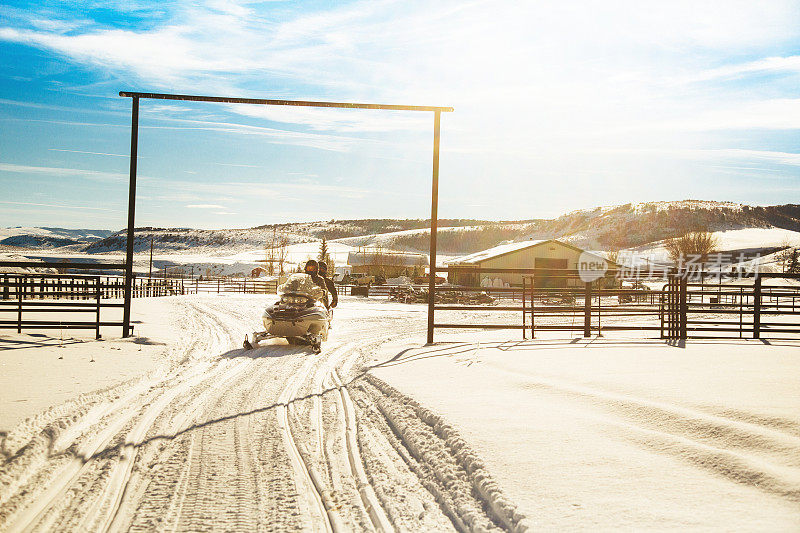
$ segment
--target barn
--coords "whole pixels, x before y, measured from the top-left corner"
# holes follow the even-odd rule
[[[461,285],[478,286],[497,285],[498,281],[511,286],[522,286],[522,274],[490,273],[469,272],[469,269],[489,268],[533,268],[556,269],[578,269],[581,256],[583,260],[590,259],[612,267],[616,265],[603,257],[600,252],[589,252],[567,243],[552,240],[531,240],[505,244],[448,261],[447,266],[464,267],[465,272],[450,273],[450,283]],[[578,286],[582,283],[580,279],[570,279],[554,276],[538,275],[535,280],[535,286],[552,288]]]

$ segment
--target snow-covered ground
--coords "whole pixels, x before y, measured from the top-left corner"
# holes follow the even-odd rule
[[[377,348],[388,341],[423,337],[425,308],[343,296],[332,331],[320,355],[277,339],[247,352],[239,347],[244,334],[256,328],[268,296],[195,296],[162,298],[174,336],[165,342],[152,369],[116,385],[78,396],[27,419],[0,436],[0,531],[214,530],[417,531],[525,529],[527,522],[506,497],[459,433],[409,398],[365,374],[363,370],[376,363]],[[80,343],[76,357],[52,362],[64,379],[83,368],[81,358],[99,359],[102,351],[120,341]],[[0,387],[8,390],[0,410],[27,386],[2,373]],[[54,359],[60,348],[41,345],[42,359]],[[140,330],[147,331],[147,320],[164,320],[158,313],[144,314]],[[152,300],[136,299],[136,312],[146,311]]]
[[[134,337],[120,339],[121,327],[101,327],[102,339],[96,340],[94,330],[62,330],[32,331],[25,329],[21,335],[11,330],[0,330],[0,432],[6,432],[19,422],[46,409],[63,403],[79,395],[90,393],[100,388],[111,387],[155,370],[164,359],[169,346],[177,342],[180,325],[174,314],[174,303],[165,298],[136,299],[133,306]],[[86,313],[58,313],[59,321],[87,321]],[[122,309],[103,309],[103,321],[121,321]],[[25,313],[26,320],[53,320],[52,313]]]
[[[535,528],[547,531],[602,530],[799,531],[800,522],[800,341],[690,341],[679,347],[663,341],[617,337],[590,340],[542,338],[532,341],[508,341],[508,333],[460,333],[456,335],[437,335],[439,342],[430,346],[403,342],[384,347],[381,359],[395,357],[370,372],[439,413],[462,432],[511,499],[531,518]]]
[[[195,530],[205,529],[442,531],[451,529],[470,530],[698,530],[798,531],[800,516],[800,341],[689,341],[682,345],[620,333],[587,340],[540,332],[536,341],[519,341],[517,331],[437,333],[435,345],[424,346],[426,306],[342,296],[330,337],[319,355],[276,339],[248,352],[239,347],[244,334],[257,328],[262,307],[275,296],[222,294],[134,300],[139,339],[117,340],[118,331],[103,332],[107,340],[75,343],[63,348],[41,335],[23,358],[3,343],[0,357],[16,363],[16,373],[0,373],[0,412],[21,398],[46,398],[47,387],[73,387],[74,396],[54,399],[51,406],[0,434],[0,530]],[[464,311],[449,311],[439,318],[446,322],[467,321]],[[100,390],[88,390],[93,370]],[[12,345],[20,336],[1,337]]]
[[[726,251],[755,249],[777,247],[788,245],[800,248],[800,232],[777,228],[742,228],[736,229],[712,232],[717,241],[716,249]],[[667,253],[662,241],[631,249],[644,256],[654,254],[661,258],[667,258]]]

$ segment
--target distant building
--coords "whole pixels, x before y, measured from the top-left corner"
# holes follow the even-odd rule
[[[499,283],[514,286],[522,286],[522,274],[492,273],[469,272],[469,269],[488,268],[533,268],[556,269],[578,269],[579,258],[584,252],[594,261],[601,262],[610,267],[618,265],[607,260],[598,252],[589,252],[569,244],[555,240],[531,240],[501,245],[465,256],[453,259],[447,262],[448,266],[465,267],[465,272],[451,273],[449,281],[454,284],[476,286],[495,286]],[[535,279],[535,286],[545,288],[572,287],[582,285],[579,278],[569,279],[557,276],[555,272],[552,276],[538,275]]]
[[[418,275],[423,275],[428,262],[428,255],[422,254],[390,251],[377,249],[362,249],[348,254],[348,262],[352,273],[363,273],[367,275],[380,276],[391,278],[403,275],[409,276]]]

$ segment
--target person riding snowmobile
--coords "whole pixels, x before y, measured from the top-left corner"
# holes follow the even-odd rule
[[[330,308],[328,293],[328,287],[325,279],[319,275],[319,266],[317,261],[313,259],[309,259],[306,263],[304,269],[304,273],[309,275],[314,283],[322,288],[325,292],[324,303],[326,308]]]
[[[327,264],[323,261],[318,261],[318,267],[319,275],[325,282],[326,288],[332,299],[330,307],[335,308],[338,304],[338,294],[334,282],[327,275]]]

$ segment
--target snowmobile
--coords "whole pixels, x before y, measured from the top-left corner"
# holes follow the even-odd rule
[[[253,332],[252,341],[246,335],[242,346],[248,350],[252,349],[262,340],[281,337],[286,339],[291,345],[310,345],[316,354],[321,351],[321,343],[327,339],[330,324],[331,314],[324,302],[326,297],[326,291],[315,283],[309,274],[294,273],[278,289],[280,300],[266,307],[262,316],[265,331]]]

